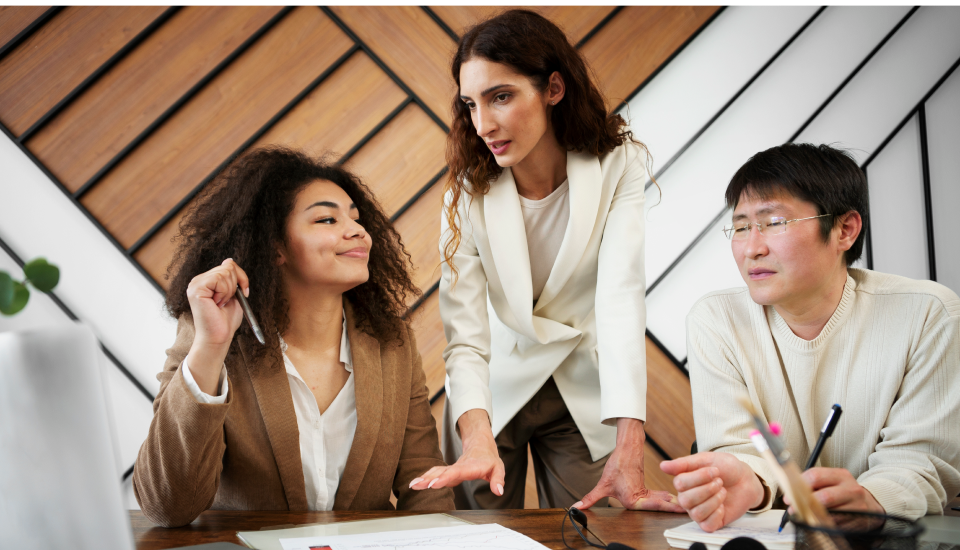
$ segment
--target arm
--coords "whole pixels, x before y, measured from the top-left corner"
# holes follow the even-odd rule
[[[428,390],[420,356],[412,329],[408,331],[408,338],[404,345],[409,351],[409,360],[412,365],[411,372],[410,398],[406,426],[397,471],[394,479],[393,490],[398,496],[397,508],[404,510],[451,510],[455,508],[452,490],[448,488],[436,491],[416,491],[409,487],[411,481],[421,473],[435,466],[445,466],[439,447],[438,431],[430,407]]]
[[[890,411],[874,452],[868,458],[868,468],[856,481],[869,492],[889,514],[915,518],[928,514],[941,514],[945,505],[960,492],[960,398],[960,325],[960,301],[954,301],[952,315],[940,305],[928,314],[926,327],[907,366],[898,397]]]
[[[411,482],[411,487],[418,490],[454,486],[465,480],[482,479],[489,481],[492,493],[503,495],[504,467],[498,453],[490,424],[492,402],[489,386],[489,368],[491,340],[487,307],[487,278],[474,240],[470,215],[470,199],[465,196],[460,206],[461,242],[453,258],[459,274],[457,281],[453,285],[453,273],[445,262],[441,263],[440,308],[447,344],[443,354],[447,372],[449,393],[447,398],[463,442],[463,453],[456,463],[448,467],[434,467]],[[441,217],[440,253],[450,235],[445,213]]]
[[[214,394],[230,343],[242,317],[239,305],[233,295],[239,280],[244,288],[248,288],[246,276],[230,259],[224,264],[195,278],[188,290],[192,314],[179,319],[177,338],[173,347],[169,349],[164,371],[160,374],[161,388],[154,403],[155,414],[147,437],[138,454],[133,476],[134,493],[146,516],[162,526],[179,526],[190,522],[211,505],[217,492],[225,447],[223,425],[231,400],[229,392],[223,404],[210,404],[199,401],[191,391],[183,375],[182,363],[187,360],[196,383],[203,393]]]

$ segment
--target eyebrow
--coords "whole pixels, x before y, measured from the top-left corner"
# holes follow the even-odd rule
[[[486,96],[495,91],[501,88],[510,87],[513,85],[509,84],[499,84],[486,89],[481,92],[481,97]],[[472,99],[468,96],[464,95],[460,95],[461,100]]]
[[[762,208],[756,211],[756,214],[761,215],[766,214],[770,214],[783,207],[783,205],[779,203],[773,203]],[[745,213],[741,213],[733,216],[732,220],[736,221],[748,218],[748,217]]]
[[[341,207],[337,203],[330,201],[319,201],[314,203],[307,207],[304,211],[308,210],[315,207],[326,207],[338,209]],[[354,210],[358,207],[353,203],[351,203],[349,209],[350,210]]]

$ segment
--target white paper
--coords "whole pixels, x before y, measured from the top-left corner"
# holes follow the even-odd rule
[[[472,525],[472,523],[443,513],[396,516],[375,519],[304,525],[290,528],[238,532],[237,535],[248,547],[260,550],[284,550],[279,539],[294,538],[319,537],[378,532],[411,530],[466,525]]]
[[[792,523],[788,523],[782,532],[778,532],[779,525],[783,515],[783,510],[771,510],[760,514],[748,514],[726,526],[712,533],[705,532],[694,522],[688,523],[678,527],[666,530],[664,534],[671,546],[679,548],[688,548],[692,542],[701,542],[708,546],[708,550],[716,550],[729,540],[739,537],[750,537],[762,543],[770,550],[788,550],[794,548],[795,536],[795,531]]]
[[[368,549],[391,550],[442,550],[446,549],[463,550],[543,550],[547,547],[519,533],[495,524],[466,526],[350,535],[285,539],[279,539],[284,550],[353,550]]]

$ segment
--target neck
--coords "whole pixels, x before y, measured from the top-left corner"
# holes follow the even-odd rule
[[[287,293],[289,325],[282,336],[287,344],[305,352],[323,353],[334,349],[339,350],[342,333],[343,315],[343,294],[314,286],[304,288],[299,285],[286,284],[285,289]]]
[[[833,275],[825,280],[816,291],[806,296],[781,304],[774,305],[774,307],[796,336],[808,341],[815,339],[821,332],[836,310],[842,297],[847,277],[847,271],[845,266]]]
[[[539,200],[548,196],[560,186],[567,177],[566,166],[566,151],[557,141],[551,125],[535,148],[519,162],[511,168],[518,192],[522,197],[533,200]]]

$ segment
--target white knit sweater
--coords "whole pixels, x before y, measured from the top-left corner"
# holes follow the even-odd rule
[[[772,472],[748,440],[753,424],[738,402],[739,395],[747,395],[766,422],[777,421],[783,426],[782,436],[797,465],[804,466],[833,403],[841,404],[844,412],[832,437],[827,441],[817,466],[847,468],[889,513],[913,519],[926,514],[941,514],[946,503],[960,491],[960,297],[940,284],[850,268],[841,301],[819,336],[809,342],[796,336],[774,308],[754,304],[746,287],[710,293],[697,302],[687,317],[688,365],[693,393],[696,432],[699,450],[730,452],[752,467],[772,490],[759,512],[769,508],[778,487]]]

